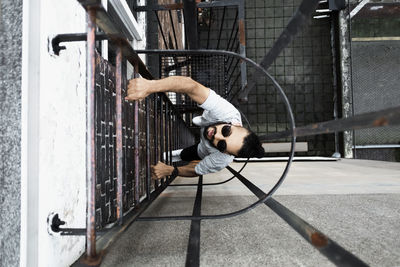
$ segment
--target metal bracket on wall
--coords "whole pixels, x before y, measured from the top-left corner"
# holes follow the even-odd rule
[[[60,219],[58,214],[56,213],[50,213],[47,219],[48,231],[49,235],[61,235],[66,236],[64,235],[77,236],[82,236],[86,235],[87,229],[85,228],[61,228],[60,226],[64,225],[67,223],[66,222]],[[107,229],[104,230],[96,231],[96,234],[104,234],[109,230]]]
[[[60,46],[60,43],[67,42],[86,41],[87,39],[87,33],[73,33],[71,34],[59,34],[52,38],[51,40],[51,44],[54,54],[58,56],[61,50],[65,50],[67,48],[64,46]],[[113,35],[102,33],[98,33],[95,35],[96,41],[106,40],[110,40],[111,39],[115,40],[123,37],[120,35]]]

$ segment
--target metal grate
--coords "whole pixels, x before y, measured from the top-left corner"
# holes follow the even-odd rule
[[[165,94],[151,96],[145,101],[138,101],[138,117],[139,165],[135,166],[135,108],[133,102],[123,101],[122,112],[122,189],[123,211],[127,212],[136,206],[146,195],[146,181],[150,167],[147,163],[147,154],[150,154],[150,163],[154,164],[159,160],[164,161],[162,155],[166,151],[182,148],[193,144],[194,140],[182,119],[178,116]],[[96,229],[102,228],[117,220],[117,179],[116,156],[116,126],[115,118],[116,114],[115,67],[97,54],[96,59],[96,79],[95,102],[96,136],[95,140],[96,152],[97,179],[96,186]],[[122,97],[126,96],[126,77],[122,81]],[[158,187],[159,182],[150,184],[150,193]],[[138,181],[134,180],[138,171]],[[162,185],[167,181],[161,180]],[[149,138],[149,147],[146,145]],[[170,162],[167,156],[166,163]]]
[[[352,42],[353,89],[354,95],[354,113],[357,114],[380,110],[398,105],[400,97],[400,92],[398,82],[398,66],[400,63],[400,44],[396,41],[376,41],[374,42]],[[374,129],[365,129],[355,131],[355,139],[356,145],[379,144],[398,144],[400,141],[400,126]]]
[[[332,61],[330,37],[331,18],[317,20],[315,19],[310,20],[307,25],[293,41],[289,46],[285,48],[268,70],[285,91],[292,106],[297,127],[309,124],[333,119],[334,110],[333,93]],[[270,49],[285,27],[300,4],[299,0],[293,1],[246,1],[246,8],[247,56],[259,63]],[[254,131],[260,134],[268,134],[287,129],[287,120],[285,110],[280,97],[268,81],[257,77],[248,77],[257,80],[257,87],[249,94],[249,104],[240,106],[249,120]],[[309,151],[297,153],[299,155],[309,155],[330,156],[335,152],[334,134],[298,138],[298,142],[308,142]]]
[[[226,65],[227,57],[219,55],[176,55],[166,56],[160,55],[160,70],[161,78],[178,75],[190,77],[202,84],[212,89],[225,98],[228,93],[228,75]],[[181,94],[170,93],[169,96],[171,100],[176,106],[179,109],[183,112],[195,111],[200,110],[195,102],[191,100],[188,96]]]
[[[115,109],[115,69],[96,53],[96,83],[95,92],[96,136],[95,140],[96,146],[96,186],[96,228],[100,228],[107,224],[116,220],[116,193],[117,189],[116,182],[116,158],[115,154],[116,140],[115,118],[112,113]]]

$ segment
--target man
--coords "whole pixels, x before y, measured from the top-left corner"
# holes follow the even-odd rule
[[[143,99],[152,93],[163,92],[173,92],[186,94],[202,108],[204,109],[202,116],[195,117],[192,122],[201,127],[201,138],[200,143],[177,152],[182,160],[191,162],[187,165],[178,167],[169,166],[161,162],[152,167],[154,178],[160,179],[165,176],[176,175],[188,177],[193,177],[219,171],[229,165],[233,160],[235,156],[246,158],[251,157],[262,157],[264,154],[264,150],[257,136],[252,132],[242,126],[241,116],[238,110],[230,103],[218,95],[212,90],[195,81],[188,77],[176,76],[173,76],[158,80],[148,80],[140,78],[130,80],[126,100],[138,100]]]

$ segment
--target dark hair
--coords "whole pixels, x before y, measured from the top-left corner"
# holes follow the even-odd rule
[[[253,157],[262,158],[264,155],[264,149],[257,135],[253,132],[249,131],[250,133],[244,138],[243,145],[239,151],[238,153],[238,157],[245,158]]]

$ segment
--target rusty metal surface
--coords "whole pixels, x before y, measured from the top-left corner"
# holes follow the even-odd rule
[[[122,169],[123,165],[122,148],[122,52],[119,46],[116,52],[116,108],[115,112],[116,128],[116,160],[117,182],[117,198],[116,196],[117,204],[117,220],[119,220],[119,223],[122,223],[123,212],[122,191],[122,177],[123,173]]]
[[[300,127],[294,129],[294,133],[296,137],[303,136],[307,136],[332,133],[336,131],[340,131],[372,128],[379,127],[398,125],[400,124],[400,106],[395,107],[387,109],[374,112],[367,113],[356,115],[351,117],[328,121],[312,124],[306,126]],[[291,131],[282,131],[271,134],[260,136],[260,141],[268,141],[280,139],[288,137],[292,135]]]
[[[150,180],[150,166],[162,159],[162,153],[167,151],[170,156],[170,149],[181,148],[194,144],[194,138],[165,94],[154,95],[145,100],[134,103],[125,100],[127,84],[126,71],[124,67],[116,68],[97,54],[96,63],[96,89],[95,93],[96,99],[95,111],[96,125],[96,172],[97,176],[96,191],[96,229],[99,230],[110,224],[115,223],[123,214],[138,206],[141,200],[159,187],[159,182]],[[118,99],[118,79],[121,80],[121,113],[119,116]],[[121,151],[118,147],[118,119],[121,115]],[[119,186],[122,193],[119,197],[118,192]],[[118,162],[120,157],[121,166]],[[123,182],[118,182],[120,178]]]
[[[86,239],[86,254],[89,259],[96,257],[96,246],[95,239],[96,241],[95,222],[95,197],[96,175],[95,143],[95,96],[95,32],[96,26],[95,22],[96,10],[92,9],[89,9],[87,19],[87,39],[86,50],[87,56],[86,68],[87,72],[86,77],[87,81],[86,84],[86,97],[87,107],[86,114],[87,118],[86,125],[87,129],[86,140],[86,175],[87,197],[87,205],[86,226],[87,230]]]

